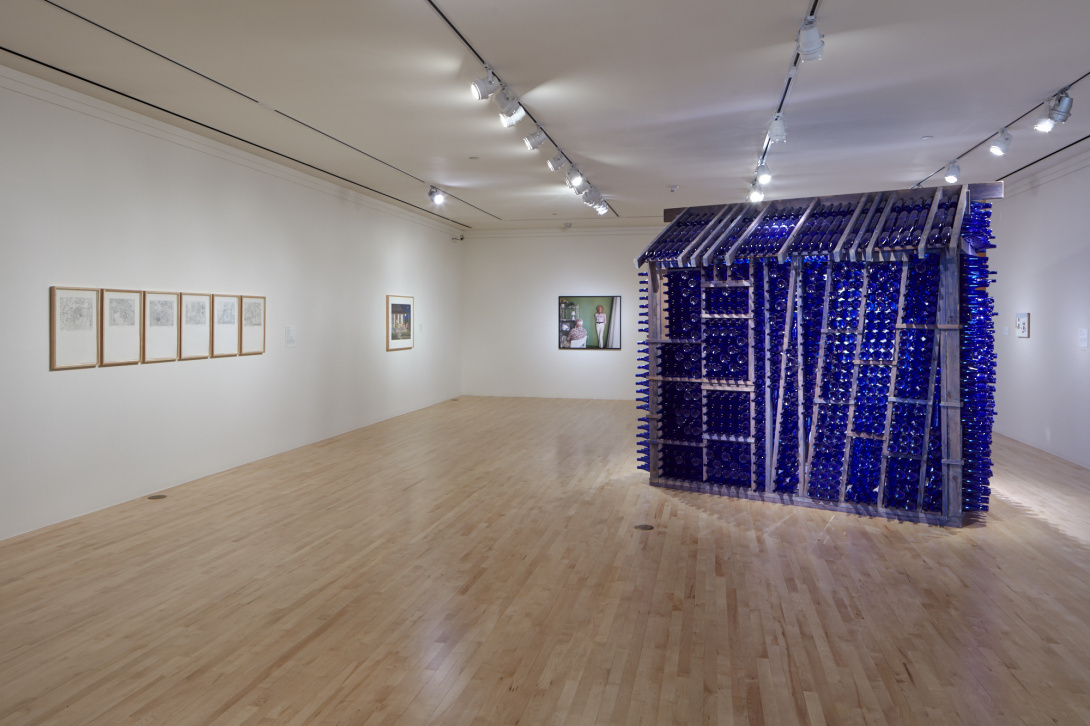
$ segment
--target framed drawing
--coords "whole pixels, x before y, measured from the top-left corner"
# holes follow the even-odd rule
[[[211,322],[212,308],[211,294],[202,294],[181,293],[180,325],[180,360],[191,360],[207,358],[211,355],[211,344],[212,326]]]
[[[143,295],[142,291],[102,289],[100,307],[102,314],[100,329],[100,363],[103,366],[139,364],[141,357],[143,334]]]
[[[179,320],[179,297],[178,293],[154,292],[145,292],[143,313],[144,325],[142,362],[146,363],[176,361],[179,356],[180,335]]]
[[[1030,338],[1030,313],[1017,313],[1015,316],[1015,325],[1016,337],[1023,338]]]
[[[99,362],[100,289],[57,287],[50,287],[50,370],[96,367]]]
[[[596,350],[619,350],[621,346],[621,296],[561,296],[558,300],[558,348],[563,349]]]
[[[263,354],[265,350],[265,307],[266,299],[262,296],[242,296],[241,300],[242,310],[242,320],[240,350],[240,355],[250,355]]]
[[[239,352],[240,332],[239,317],[240,296],[224,295],[212,295],[213,318],[212,325],[212,357],[220,357],[237,356]]]
[[[414,313],[414,298],[410,296],[400,296],[386,295],[386,308],[387,330],[386,347],[387,351],[412,349],[414,345],[413,317]]]

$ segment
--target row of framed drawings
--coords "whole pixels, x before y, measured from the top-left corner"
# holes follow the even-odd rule
[[[56,370],[261,354],[265,352],[265,297],[249,296],[62,287],[50,287],[50,370]]]

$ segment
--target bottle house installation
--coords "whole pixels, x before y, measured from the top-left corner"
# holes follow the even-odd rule
[[[642,280],[640,361],[638,365],[640,462],[655,486],[959,526],[966,512],[988,510],[995,371],[993,305],[989,293],[990,199],[1002,196],[1002,184],[980,184],[684,209],[635,261]]]

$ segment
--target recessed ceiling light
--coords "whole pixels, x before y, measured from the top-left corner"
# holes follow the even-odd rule
[[[933,138],[933,136],[929,135],[925,135],[921,137],[921,140],[925,140],[925,141],[934,139]]]

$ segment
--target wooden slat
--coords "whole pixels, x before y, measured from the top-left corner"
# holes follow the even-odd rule
[[[890,379],[887,392],[887,398],[885,424],[880,467],[878,497],[877,503],[880,508],[885,508],[884,501],[888,459],[888,450],[891,439],[891,427],[894,404],[890,399],[895,395],[896,377],[896,365],[890,365]],[[903,322],[907,284],[910,264],[908,260],[903,260],[902,265],[897,307],[897,322]],[[899,351],[900,337],[894,327],[893,338],[893,351],[891,363],[896,364],[899,359]]]
[[[781,264],[785,261],[790,254],[790,250],[800,231],[808,219],[814,208],[820,199],[815,196],[811,201],[799,219],[776,255],[777,262]],[[804,200],[792,200],[799,203],[804,202]]]
[[[755,229],[759,227],[764,218],[773,207],[773,203],[764,203],[764,206],[758,214],[747,228],[732,245],[724,257],[727,264],[732,264],[736,258],[738,249],[742,246]]]
[[[744,209],[744,205],[735,204],[724,206],[722,210],[717,214],[682,252],[678,257],[679,263],[683,266],[694,266],[698,265],[697,258],[703,249],[713,241],[722,227],[727,225]]]
[[[884,211],[890,207],[887,197],[890,196],[886,193],[878,193],[871,202],[869,211],[854,239],[851,246],[847,251],[849,260],[854,262],[857,261],[859,247],[869,242],[866,232],[880,205],[882,205],[884,199],[887,199]],[[843,259],[843,255],[839,259]]]
[[[832,294],[832,283],[833,271],[832,262],[826,261],[826,281],[824,294],[818,353],[814,383],[812,420],[807,439],[807,456],[803,472],[805,477],[800,480],[800,487],[808,493],[817,434],[817,425],[819,417],[819,400],[823,379],[824,363],[828,333],[827,327],[829,305]]]
[[[941,376],[943,416],[942,422],[944,483],[943,516],[952,521],[960,521],[963,516],[961,501],[962,489],[962,444],[960,372],[960,332],[952,326],[938,331],[942,372]],[[957,247],[943,251],[940,263],[940,281],[937,319],[940,324],[951,326],[960,324],[960,262]]]
[[[785,416],[795,417],[786,409],[785,400],[787,359],[790,354],[791,328],[791,320],[795,312],[794,298],[797,282],[797,267],[793,264],[790,269],[789,280],[785,309],[785,325],[782,340],[777,341],[781,353],[779,358],[780,364],[778,387],[777,410],[776,414],[777,418],[773,447],[773,460],[770,469],[770,487],[767,491],[774,491],[775,472],[783,429],[785,424]]]
[[[947,189],[941,186],[936,189],[929,213],[925,223],[917,249],[917,258],[922,259],[926,256],[927,250],[927,243],[930,232],[943,195]]]
[[[842,255],[842,249],[849,239],[853,230],[854,225],[862,213],[865,203],[871,195],[863,193],[855,204],[855,208],[840,238],[834,248],[830,253],[830,259],[837,262],[841,261]],[[873,212],[873,204],[862,224],[863,228]],[[878,195],[874,195],[876,199]]]
[[[755,206],[751,204],[741,205],[740,211],[729,223],[714,239],[709,238],[708,244],[701,261],[703,266],[708,266],[712,265],[716,254],[726,240],[740,222]]]
[[[870,266],[866,265],[863,269],[861,293],[859,304],[858,322],[855,336],[856,340],[852,376],[851,390],[848,407],[847,423],[845,429],[845,454],[841,476],[839,499],[841,504],[846,503],[846,487],[851,455],[851,443],[850,438],[858,390],[858,379],[860,367],[858,362],[862,343],[869,278]]]
[[[863,258],[868,261],[874,260],[874,249],[876,244],[882,233],[895,204],[902,196],[902,192],[891,192],[888,197],[883,212],[866,246]],[[853,259],[857,259],[854,256],[855,251],[853,248]]]

